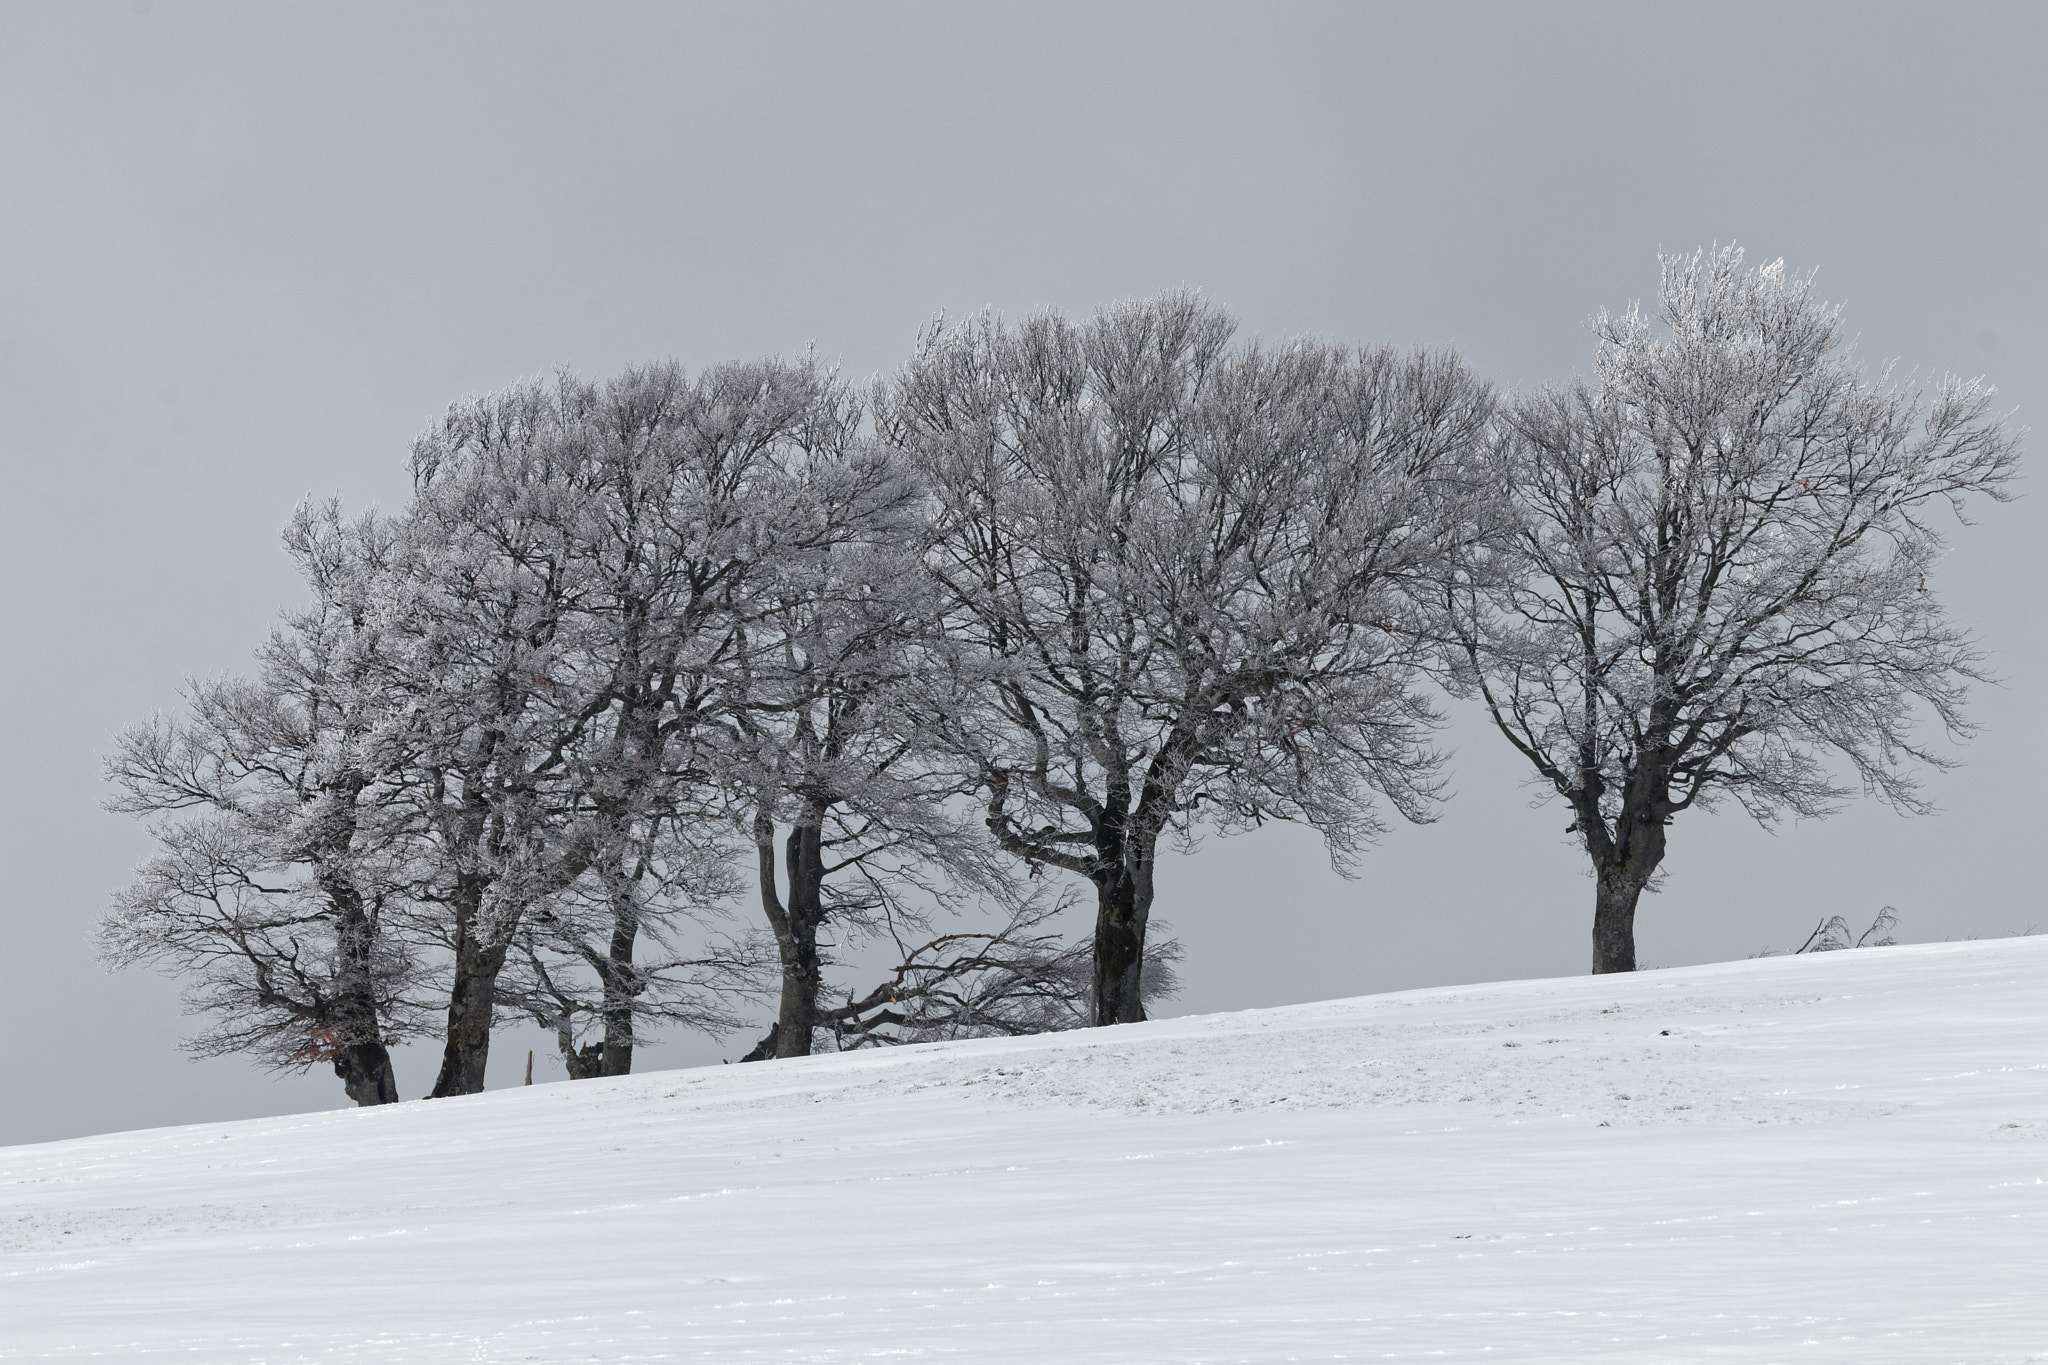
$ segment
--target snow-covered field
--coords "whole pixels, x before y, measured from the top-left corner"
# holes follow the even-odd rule
[[[2048,938],[1880,949],[1643,973],[1434,990],[1074,1034],[549,1085],[451,1101],[124,1134],[0,1150],[0,1360],[730,1362],[896,1359],[1055,1363],[1334,1360],[2048,1362]]]

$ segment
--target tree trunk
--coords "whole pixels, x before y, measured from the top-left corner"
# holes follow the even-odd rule
[[[394,1072],[388,1051],[380,1040],[342,1044],[333,1064],[336,1074],[344,1083],[345,1093],[361,1107],[398,1102],[399,1098]]]
[[[810,1055],[813,1046],[817,1000],[822,987],[822,971],[816,938],[823,919],[822,892],[823,872],[822,823],[802,823],[790,831],[785,846],[788,883],[786,930],[777,934],[782,973],[782,985],[778,1013],[776,1054],[778,1058]]]
[[[1594,974],[1636,971],[1634,917],[1644,884],[1622,870],[1601,869],[1596,875],[1596,902],[1592,941],[1592,970]]]
[[[785,860],[789,885],[787,903],[778,895],[773,820],[766,812],[757,814],[754,827],[763,910],[773,930],[781,969],[781,987],[777,1021],[758,1053],[772,1042],[776,1059],[811,1054],[822,973],[816,938],[823,918],[822,891],[823,876],[822,811],[813,811],[814,819],[797,824],[786,837]]]
[[[334,1069],[350,1099],[363,1107],[399,1101],[396,1083],[379,1016],[375,972],[379,927],[359,890],[346,876],[335,873],[330,865],[322,867],[318,878],[336,920],[336,945],[340,968],[329,1012],[335,1043]],[[344,829],[353,831],[353,819]]]
[[[1588,852],[1592,852],[1596,883],[1595,919],[1592,938],[1592,969],[1595,974],[1635,971],[1637,964],[1634,935],[1635,912],[1642,893],[1653,877],[1665,854],[1668,804],[1660,790],[1648,789],[1632,793],[1610,829],[1595,824],[1590,830]],[[1582,823],[1599,817],[1581,814]]]
[[[1153,894],[1152,869],[1157,837],[1132,832],[1119,837],[1101,851],[1114,856],[1101,858],[1103,869],[1094,879],[1098,896],[1091,992],[1091,1026],[1143,1022],[1146,1017],[1141,994],[1146,931]]]
[[[820,976],[814,943],[798,950],[783,961],[781,987],[776,1024],[776,1058],[809,1056],[813,1049],[815,1026],[814,1011]]]
[[[509,943],[492,943],[481,936],[480,914],[484,888],[483,879],[465,876],[459,879],[455,892],[456,922],[456,952],[443,1063],[429,1098],[479,1093],[483,1091],[492,1029],[496,982],[504,964]]]
[[[602,973],[604,1038],[602,1044],[601,1076],[630,1075],[635,1041],[635,1002],[643,987],[633,962],[639,919],[629,890],[621,902],[615,901],[614,928]]]

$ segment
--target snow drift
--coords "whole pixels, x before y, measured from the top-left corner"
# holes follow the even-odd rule
[[[2048,938],[1868,950],[1613,976],[1441,989],[1078,1033],[557,1084],[443,1101],[141,1132],[0,1150],[0,1359],[263,1361],[744,1361],[1187,1362],[1314,1360],[2048,1362]]]

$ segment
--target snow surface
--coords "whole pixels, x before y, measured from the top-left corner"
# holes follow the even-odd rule
[[[1071,1034],[544,1085],[457,1100],[130,1133],[0,1150],[0,1360],[750,1362],[756,1361],[1189,1362],[1318,1360],[2048,1362],[2048,938],[1878,949],[1592,978],[1440,989]]]

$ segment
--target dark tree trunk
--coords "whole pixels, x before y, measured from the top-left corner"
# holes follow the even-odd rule
[[[822,820],[797,825],[788,835],[785,848],[788,879],[787,932],[777,936],[782,972],[782,984],[777,1023],[777,1058],[803,1056],[812,1052],[816,1019],[816,1004],[823,982],[817,939],[823,918],[822,889],[823,879]]]
[[[1662,788],[1640,780],[1633,784],[1611,829],[1599,818],[1596,793],[1579,801],[1579,826],[1584,832],[1596,879],[1595,917],[1592,935],[1592,970],[1594,975],[1637,970],[1634,930],[1636,908],[1642,894],[1661,863],[1667,844],[1666,827],[1672,809]]]
[[[647,784],[646,773],[657,766],[664,742],[658,726],[664,703],[645,684],[652,668],[642,658],[643,633],[652,608],[644,599],[634,598],[625,611],[625,674],[635,680],[622,697],[617,739],[621,747],[621,769],[632,776],[623,792],[607,796],[599,808],[608,841],[631,847],[635,812],[640,809]],[[613,866],[607,875],[614,928],[603,959],[591,959],[602,984],[601,1016],[604,1032],[596,1074],[607,1076],[630,1075],[636,1041],[637,1001],[647,986],[633,964],[640,923],[637,885],[644,866]]]
[[[1095,1026],[1142,1022],[1146,1017],[1141,993],[1146,933],[1153,896],[1153,864],[1157,835],[1107,831],[1098,839],[1100,870],[1093,879],[1097,888],[1098,908],[1094,944],[1090,1023]]]
[[[324,864],[317,877],[335,917],[339,973],[329,1011],[335,1051],[333,1067],[348,1097],[362,1107],[398,1102],[397,1086],[380,1019],[375,974],[379,934],[377,921],[355,882]],[[354,830],[353,806],[343,830],[344,841]],[[357,783],[350,795],[362,789]]]
[[[395,1102],[399,1099],[393,1068],[380,1025],[370,959],[375,932],[360,914],[356,923],[345,922],[338,937],[344,964],[339,990],[331,1006],[335,1045],[334,1069],[349,1097],[361,1107]]]
[[[798,823],[787,836],[784,858],[788,880],[787,901],[777,894],[773,821],[765,814],[756,817],[755,830],[763,908],[773,930],[781,969],[781,986],[777,1020],[771,1035],[776,1059],[811,1054],[817,1001],[823,982],[817,939],[823,917],[822,890],[823,880],[822,811],[812,810],[812,819]]]
[[[503,946],[492,947],[467,938],[458,944],[443,1062],[430,1098],[481,1093],[484,1089],[493,1022],[496,982],[507,955]]]
[[[337,1076],[342,1079],[347,1096],[362,1107],[399,1102],[399,1097],[394,1072],[388,1051],[382,1041],[373,1041],[342,1044],[333,1064]]]
[[[600,978],[603,995],[600,1013],[605,1032],[602,1040],[576,1046],[572,1017],[565,1012],[557,1021],[558,1051],[570,1079],[579,1080],[630,1074],[635,1044],[635,1001],[645,988],[632,964],[639,919],[629,888],[614,900],[614,931],[605,954],[601,956],[585,947],[582,955]]]
[[[630,1075],[635,1041],[635,1002],[643,987],[633,965],[639,918],[628,892],[624,903],[615,907],[615,925],[602,972],[604,1029],[601,1076]]]
[[[1624,872],[1604,870],[1596,875],[1596,902],[1592,941],[1592,970],[1594,974],[1636,971],[1634,917],[1643,886]]]
[[[466,876],[458,880],[454,899],[456,914],[456,952],[443,1063],[429,1097],[445,1097],[483,1092],[492,1029],[496,982],[503,967],[509,943],[490,941],[481,935],[480,914],[484,888],[483,879]]]

